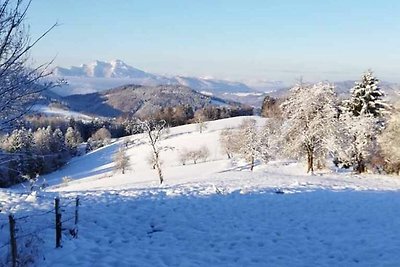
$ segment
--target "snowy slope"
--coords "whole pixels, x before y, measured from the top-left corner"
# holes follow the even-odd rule
[[[79,238],[75,240],[65,233],[62,249],[54,249],[54,232],[50,229],[39,233],[43,242],[36,253],[37,266],[257,266],[397,266],[400,261],[399,250],[400,219],[397,208],[400,204],[400,178],[380,175],[354,175],[350,173],[325,171],[313,176],[306,175],[303,164],[292,161],[275,161],[265,165],[259,164],[252,173],[243,161],[226,159],[218,144],[219,132],[226,127],[237,127],[244,118],[239,117],[209,122],[207,131],[200,134],[194,124],[173,128],[162,142],[170,148],[161,154],[165,175],[165,184],[160,186],[155,171],[145,162],[149,149],[143,136],[139,135],[125,138],[133,141],[128,150],[130,158],[130,169],[126,174],[112,173],[112,155],[125,140],[119,140],[108,146],[74,159],[61,170],[42,177],[50,185],[46,190],[30,196],[19,193],[26,190],[22,186],[0,191],[0,203],[3,209],[0,213],[0,226],[6,218],[6,211],[21,215],[51,208],[53,196],[68,198],[79,195],[81,199],[79,230]],[[199,147],[204,145],[210,149],[210,156],[207,162],[182,166],[176,157],[181,149]],[[25,231],[35,226],[36,218],[29,223],[22,224]],[[8,232],[0,229],[0,247]],[[66,183],[61,182],[66,175],[72,180]],[[256,117],[260,126],[266,119]],[[55,214],[49,214],[46,220],[51,221]]]

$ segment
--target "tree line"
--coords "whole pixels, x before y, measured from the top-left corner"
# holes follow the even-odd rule
[[[399,106],[392,106],[384,101],[384,93],[379,85],[379,80],[373,75],[372,71],[367,71],[357,83],[350,90],[350,96],[346,99],[339,99],[335,91],[334,85],[326,82],[311,84],[300,82],[291,89],[289,95],[283,99],[266,98],[263,105],[262,114],[269,118],[265,126],[260,127],[252,120],[245,121],[238,130],[224,130],[221,135],[221,144],[229,157],[234,153],[241,155],[248,161],[252,169],[256,160],[268,161],[272,158],[281,157],[296,159],[305,159],[307,163],[307,172],[313,172],[317,169],[325,168],[330,159],[339,168],[351,168],[358,173],[369,171],[373,172],[400,173],[400,117]]]

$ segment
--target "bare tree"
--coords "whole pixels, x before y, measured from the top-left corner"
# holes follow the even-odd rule
[[[149,120],[141,122],[142,128],[148,140],[149,145],[151,146],[152,152],[152,165],[155,170],[156,168],[159,178],[160,184],[162,184],[164,180],[162,170],[161,163],[160,154],[164,147],[160,146],[159,142],[165,129],[166,123],[164,120],[159,121]]]
[[[122,170],[121,171],[121,173],[124,174],[127,169],[129,165],[129,158],[126,154],[126,148],[125,150],[124,146],[121,146],[118,151],[114,156],[114,161],[115,165],[114,167],[116,171]]]
[[[230,159],[231,159],[234,153],[239,151],[240,144],[239,139],[238,133],[233,131],[232,129],[227,128],[221,131],[219,140],[222,148],[223,150],[226,154],[229,160]]]
[[[186,148],[185,148],[179,152],[178,157],[179,161],[183,164],[181,165],[186,165],[186,161],[190,161],[189,160],[193,161],[193,164],[198,164],[196,163],[200,160],[203,160],[203,162],[206,162],[208,157],[210,156],[210,152],[207,146],[203,145],[203,146],[197,149],[193,149],[189,150]]]
[[[54,86],[59,83],[49,82],[40,83],[42,79],[50,74],[48,69],[51,62],[33,68],[29,66],[29,54],[32,48],[58,24],[53,25],[46,31],[36,39],[32,40],[29,35],[28,28],[25,23],[26,16],[32,0],[18,0],[12,1],[10,0],[0,1],[0,128],[5,128],[28,112],[38,93]]]
[[[194,116],[194,121],[197,125],[197,128],[201,134],[204,130],[208,129],[207,128],[207,124],[206,120],[207,120],[206,116],[200,110],[196,112]]]

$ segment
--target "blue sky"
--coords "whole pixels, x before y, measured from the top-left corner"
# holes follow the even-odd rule
[[[32,57],[39,63],[56,57],[56,65],[67,66],[90,62],[96,59],[104,60],[121,59],[129,64],[146,71],[162,74],[204,76],[236,80],[255,80],[260,79],[293,81],[301,76],[308,80],[331,80],[356,79],[368,68],[372,68],[380,78],[392,81],[400,81],[400,1],[390,0],[383,1],[361,0],[314,1],[254,0],[239,1],[233,0],[159,0],[155,1],[99,0],[65,0],[61,1],[33,0],[28,19],[32,36],[37,36],[56,21],[62,24],[52,31],[32,52]]]

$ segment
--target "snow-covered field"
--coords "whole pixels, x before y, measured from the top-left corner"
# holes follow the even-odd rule
[[[301,163],[290,161],[278,161],[257,165],[252,173],[243,161],[228,160],[221,150],[218,141],[220,131],[227,127],[237,127],[244,118],[240,117],[211,122],[203,133],[197,132],[195,124],[173,128],[162,142],[168,149],[161,154],[166,182],[160,186],[156,172],[145,162],[150,150],[142,135],[125,138],[132,141],[127,152],[130,157],[130,168],[125,174],[113,173],[112,155],[127,140],[121,139],[108,146],[74,159],[61,170],[40,178],[50,185],[45,190],[33,195],[22,194],[26,189],[22,186],[0,191],[0,240],[1,262],[5,261],[5,252],[9,252],[9,246],[2,247],[8,240],[7,212],[13,212],[17,218],[29,214],[42,214],[52,208],[52,198],[59,195],[63,203],[72,203],[74,197],[79,195],[81,200],[79,223],[79,239],[73,239],[66,230],[63,237],[63,248],[54,249],[54,229],[44,227],[52,223],[54,214],[50,213],[17,221],[20,225],[20,236],[38,229],[36,251],[31,252],[35,257],[37,266],[381,266],[400,266],[400,209],[400,179],[395,176],[371,175],[355,175],[348,172],[325,171],[312,176],[305,174],[305,168]],[[207,161],[183,166],[178,159],[179,150],[208,146],[210,156]],[[63,182],[63,177],[70,177],[70,182]],[[65,207],[67,217],[72,207]],[[264,119],[256,118],[261,126]]]
[[[87,115],[78,112],[67,110],[62,109],[54,107],[50,107],[45,105],[35,105],[32,107],[32,111],[34,111],[48,115],[55,116],[67,117],[71,117],[76,119],[89,120],[93,119],[93,118]]]

